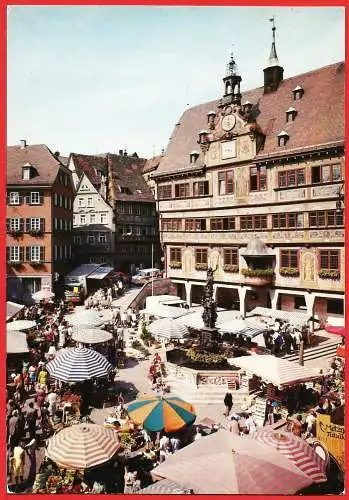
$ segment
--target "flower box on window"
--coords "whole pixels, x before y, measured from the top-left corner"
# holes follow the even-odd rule
[[[16,237],[17,237],[23,234],[23,230],[19,229],[10,229],[9,232],[10,235]]]
[[[179,261],[170,261],[169,267],[172,269],[181,269],[182,267],[182,263]]]
[[[208,264],[206,263],[196,263],[195,265],[195,269],[199,271],[206,271],[208,268]]]
[[[241,272],[245,278],[245,284],[253,286],[263,286],[267,285],[271,283],[274,277],[274,272],[271,268],[263,269],[257,269],[245,268],[241,270]]]
[[[297,268],[281,267],[279,270],[279,274],[286,277],[298,277],[300,273],[299,274],[299,269]]]
[[[239,267],[236,265],[228,264],[224,264],[223,268],[225,272],[236,273],[240,272],[239,271]]]
[[[38,237],[43,235],[43,231],[40,229],[32,229],[28,231],[31,236],[36,236]]]
[[[336,270],[331,270],[321,269],[319,272],[319,278],[324,279],[331,279],[336,280],[340,279],[340,271]]]
[[[16,268],[18,268],[22,267],[23,263],[21,261],[15,260],[10,260],[7,262],[9,266]]]
[[[33,260],[35,261],[30,261],[30,264],[34,267],[38,267],[43,265],[44,263],[44,261],[40,260]]]

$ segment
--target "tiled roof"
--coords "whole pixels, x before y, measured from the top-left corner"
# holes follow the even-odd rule
[[[283,153],[285,155],[294,150],[308,149],[313,146],[344,141],[344,101],[345,95],[344,88],[345,64],[341,62],[283,80],[276,91],[264,95],[263,86],[243,93],[241,102],[250,101],[253,105],[251,113],[266,136],[264,145],[255,158]],[[201,166],[204,162],[204,156],[197,144],[198,132],[202,129],[207,128],[207,113],[212,110],[219,112],[218,99],[194,107],[185,111],[174,128],[165,156],[161,160],[156,174],[162,174],[168,172],[175,172],[188,169],[190,160],[189,155],[192,150],[201,151],[195,166]],[[285,146],[278,146],[277,135],[284,130],[289,134],[289,139]],[[286,111],[293,106],[297,111],[297,115],[294,121],[286,122]],[[299,100],[294,100],[292,92],[299,84],[304,90],[304,96]]]
[[[7,185],[51,185],[55,182],[59,169],[62,165],[54,156],[47,146],[43,144],[37,145],[26,145],[25,147],[17,146],[7,146]],[[38,174],[27,180],[22,180],[22,167],[27,164],[31,164],[36,170]]]
[[[163,155],[158,155],[146,160],[146,162],[143,169],[143,174],[151,172],[157,169],[161,160],[162,156]]]
[[[108,154],[107,157],[109,174],[112,178],[113,193],[109,193],[115,200],[132,201],[154,202],[154,197],[151,190],[142,176],[143,170],[146,160],[142,158],[137,158],[130,156],[123,156]]]
[[[87,175],[93,185],[100,185],[100,180],[101,180],[99,172],[101,172],[106,178],[107,172],[107,161],[105,155],[87,155],[81,154],[71,153],[71,158],[73,159],[77,175],[80,177],[84,173]]]

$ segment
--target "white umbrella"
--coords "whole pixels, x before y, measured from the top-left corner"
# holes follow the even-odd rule
[[[91,328],[85,329],[74,330],[72,336],[73,340],[83,343],[90,344],[94,344],[101,343],[109,341],[113,338],[113,335],[108,331],[95,328]]]
[[[54,293],[48,290],[40,290],[32,295],[32,298],[37,302],[39,302],[43,300],[48,300],[52,299],[55,295]]]
[[[7,354],[13,354],[24,353],[29,352],[26,335],[24,332],[16,331],[7,331],[6,340],[6,350]]]
[[[79,311],[79,312],[69,315],[65,317],[69,324],[77,328],[98,328],[105,324],[105,320],[102,315],[95,311],[85,310]]]
[[[149,325],[148,330],[152,335],[157,336],[164,337],[168,339],[181,339],[188,335],[188,328],[184,325],[177,322],[169,318],[164,318],[155,321]]]
[[[27,320],[15,320],[17,321],[13,321],[6,324],[6,330],[9,331],[20,331],[30,329],[36,326],[36,322],[35,321]]]

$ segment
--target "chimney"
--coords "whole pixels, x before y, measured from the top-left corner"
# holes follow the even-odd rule
[[[24,139],[22,140],[20,140],[20,147],[21,149],[25,149],[27,145],[26,142],[26,140]]]
[[[122,156],[123,156],[123,150],[121,149],[119,149],[119,155]]]

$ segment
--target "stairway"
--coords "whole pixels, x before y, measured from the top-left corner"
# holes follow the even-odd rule
[[[335,356],[337,347],[338,345],[338,341],[332,341],[330,340],[314,346],[309,347],[304,350],[304,361],[308,361],[317,359],[321,358],[324,359],[328,359]],[[299,357],[299,352],[283,355],[281,359],[285,359],[289,361],[298,363]]]

